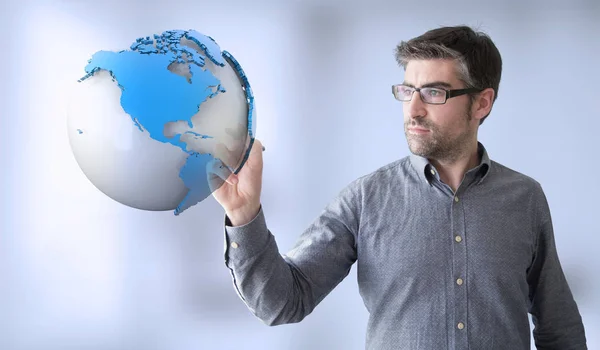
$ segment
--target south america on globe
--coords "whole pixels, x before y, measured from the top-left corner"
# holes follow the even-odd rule
[[[144,210],[159,211],[172,210],[176,216],[203,200],[220,187],[231,173],[236,173],[243,167],[254,141],[256,129],[254,98],[247,78],[239,63],[229,52],[223,51],[213,38],[192,30],[169,30],[159,34],[137,38],[127,50],[114,51],[102,50],[93,54],[71,95],[67,119],[69,139],[74,156],[80,168],[93,185],[109,197],[127,206]]]

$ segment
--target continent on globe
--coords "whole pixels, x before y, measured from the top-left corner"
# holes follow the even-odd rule
[[[254,99],[247,77],[239,64],[230,53],[221,50],[215,40],[194,30],[170,30],[160,34],[136,39],[129,50],[113,51],[99,51],[92,55],[71,101],[68,119],[69,136],[73,152],[80,167],[91,182],[106,195],[123,204],[143,210],[172,210],[177,215],[208,197],[231,172],[238,172],[246,161],[255,137]]]

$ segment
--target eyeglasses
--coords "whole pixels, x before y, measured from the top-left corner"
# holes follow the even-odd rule
[[[444,104],[450,98],[459,96],[470,93],[479,92],[483,90],[475,88],[448,90],[441,88],[430,87],[418,88],[413,87],[401,84],[392,85],[392,91],[395,98],[400,101],[404,102],[411,101],[413,95],[415,91],[419,92],[422,102],[430,104]]]

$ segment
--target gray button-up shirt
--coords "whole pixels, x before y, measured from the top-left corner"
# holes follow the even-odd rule
[[[581,317],[562,270],[556,250],[549,206],[540,184],[533,179],[490,160],[484,146],[479,142],[480,164],[466,173],[456,193],[440,180],[437,170],[424,158],[412,154],[350,182],[303,233],[294,248],[285,255],[279,253],[274,237],[268,229],[262,209],[251,222],[234,228],[225,217],[225,263],[231,272],[236,290],[251,312],[269,325],[298,322],[308,315],[349,272],[356,261],[359,290],[369,314],[366,342],[367,349],[511,349],[530,349],[530,332],[528,312],[532,314],[535,326],[533,334],[538,349],[587,349]]]

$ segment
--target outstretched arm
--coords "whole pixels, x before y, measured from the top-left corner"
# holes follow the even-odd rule
[[[294,248],[284,256],[280,255],[275,239],[267,227],[262,207],[254,219],[245,225],[233,227],[226,219],[226,233],[225,263],[231,272],[236,290],[253,314],[269,325],[299,322],[310,313],[337,284],[349,273],[351,266],[356,260],[356,237],[358,230],[359,201],[354,187],[349,186],[342,191],[321,213],[299,238]]]

